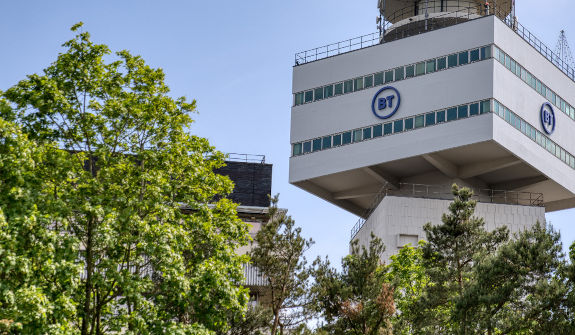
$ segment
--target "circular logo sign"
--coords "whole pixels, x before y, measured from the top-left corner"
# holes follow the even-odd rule
[[[555,129],[556,121],[555,117],[554,110],[551,104],[546,102],[542,106],[540,112],[540,117],[543,130],[549,135],[553,133]]]
[[[398,90],[390,86],[387,86],[380,89],[375,95],[372,101],[372,108],[373,114],[377,117],[381,119],[387,119],[393,116],[397,111],[400,105],[401,100]]]

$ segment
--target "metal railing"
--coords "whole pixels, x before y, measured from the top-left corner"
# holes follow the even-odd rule
[[[464,7],[454,12],[445,12],[441,15],[435,15],[425,20],[416,21],[396,28],[388,21],[385,22],[384,31],[387,31],[383,38],[383,42],[387,42],[416,35],[427,32],[466,22],[477,17],[478,10],[477,6]],[[296,53],[295,56],[295,66],[300,65],[314,61],[380,44],[382,37],[379,32],[377,32],[326,45],[316,48]],[[572,80],[575,81],[575,70],[551,49],[527,29],[517,21],[516,17],[509,15],[505,15],[506,11],[501,11],[495,8],[489,8],[489,14],[497,17],[531,46]],[[409,9],[405,8],[398,11],[390,16],[391,19],[413,16],[414,12],[413,6]],[[411,14],[408,13],[411,8]]]
[[[265,155],[248,154],[236,153],[227,153],[226,156],[226,161],[238,162],[255,163],[259,163],[264,164],[265,162]]]
[[[399,189],[392,189],[386,184],[374,199],[371,205],[366,211],[365,215],[359,218],[351,231],[351,239],[353,239],[382,200],[387,196],[410,197],[443,200],[453,200],[453,195],[451,187],[447,185],[433,185],[405,183],[399,183]],[[543,193],[512,191],[474,188],[470,188],[473,192],[472,199],[482,203],[487,203],[529,206],[540,207],[544,206]]]

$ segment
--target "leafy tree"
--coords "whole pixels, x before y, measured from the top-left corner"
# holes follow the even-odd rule
[[[74,236],[58,234],[57,229],[53,229],[53,224],[68,225],[64,220],[55,220],[60,209],[58,203],[52,203],[41,212],[36,204],[40,202],[51,193],[51,181],[68,172],[57,168],[65,167],[65,156],[52,146],[36,146],[34,142],[29,141],[16,125],[0,118],[0,321],[0,334],[20,332],[28,334],[65,334],[73,332],[76,313],[73,301],[73,295],[77,286],[76,278],[81,271],[76,261],[78,241]]]
[[[477,202],[472,199],[472,191],[466,188],[460,188],[453,184],[452,191],[455,199],[449,206],[449,213],[442,215],[442,224],[433,226],[429,223],[423,227],[428,241],[423,248],[423,260],[430,282],[423,297],[419,314],[415,319],[418,331],[437,334],[450,333],[468,334],[468,322],[469,314],[465,312],[457,318],[453,318],[456,300],[463,296],[465,291],[473,276],[473,267],[481,259],[487,255],[492,254],[500,244],[508,239],[508,231],[506,227],[499,228],[491,232],[486,231],[483,219],[472,216]]]
[[[312,240],[301,237],[301,228],[295,226],[295,222],[285,211],[277,208],[278,196],[274,196],[269,211],[270,219],[254,237],[254,247],[250,253],[253,264],[258,268],[267,281],[267,289],[271,298],[270,306],[273,316],[273,321],[271,327],[271,334],[283,333],[284,329],[293,328],[309,318],[306,308],[309,303],[308,294],[311,269],[307,264],[304,254],[313,244]]]
[[[243,277],[242,264],[247,258],[233,252],[240,245],[247,244],[247,226],[237,217],[234,204],[224,197],[232,190],[232,181],[212,171],[224,164],[224,155],[209,145],[208,140],[187,134],[196,103],[169,97],[162,70],[147,66],[142,58],[125,51],[112,54],[107,45],[93,43],[88,32],[81,32],[63,45],[66,49],[43,73],[30,75],[2,95],[10,104],[3,104],[0,117],[17,123],[36,147],[58,145],[57,160],[47,160],[54,170],[42,178],[41,197],[27,199],[3,197],[0,204],[4,213],[14,207],[27,206],[38,212],[26,212],[23,208],[21,216],[44,217],[49,226],[41,221],[40,225],[50,228],[38,243],[61,236],[62,240],[44,244],[50,251],[44,260],[22,259],[21,262],[44,262],[55,257],[61,263],[45,278],[35,278],[45,285],[35,285],[30,288],[45,287],[52,292],[49,282],[55,280],[54,286],[65,285],[59,296],[47,296],[50,302],[63,308],[61,314],[52,314],[63,321],[75,317],[73,322],[83,335],[125,331],[130,333],[193,333],[198,335],[226,329],[229,311],[241,311],[247,307],[247,291],[236,285]],[[9,216],[2,233],[5,239],[0,252],[34,258],[26,252],[26,245],[11,229],[27,229],[23,225],[33,223],[26,218],[21,219],[22,228],[12,228],[15,216]],[[68,264],[70,253],[76,253],[74,265],[83,268],[79,276],[71,270],[71,284],[58,267],[76,269]],[[35,326],[34,318],[25,315],[9,316],[29,329]],[[8,287],[1,294],[18,299],[16,288]],[[39,161],[31,167],[30,174],[45,170]],[[23,180],[22,194],[26,194],[28,181]],[[9,271],[0,274],[0,278],[11,275]],[[79,31],[81,24],[77,24],[71,30]],[[66,304],[55,301],[60,295]],[[15,304],[24,304],[28,296]]]
[[[475,333],[500,334],[524,334],[528,333],[545,334],[566,334],[574,330],[573,316],[574,310],[569,308],[567,297],[569,290],[566,277],[562,275],[562,269],[565,265],[559,234],[551,228],[538,223],[531,229],[520,232],[516,238],[501,246],[496,253],[483,260],[473,268],[474,281],[466,289],[463,297],[457,304],[457,315],[467,314],[474,316],[467,319]]]
[[[402,247],[397,254],[391,256],[391,261],[387,268],[386,280],[394,289],[394,300],[398,311],[392,320],[394,334],[413,334],[415,329],[414,324],[414,319],[418,315],[419,303],[426,288],[429,283],[429,278],[426,273],[423,263],[423,248],[425,245],[425,241],[420,241],[417,246],[407,245]]]
[[[391,316],[396,312],[393,298],[394,292],[392,286],[385,282],[386,276],[386,267],[381,263],[380,259],[384,246],[380,239],[372,237],[368,251],[363,245],[360,249],[357,240],[353,241],[351,253],[342,260],[342,272],[340,273],[330,265],[329,261],[317,261],[318,266],[314,275],[316,283],[313,290],[316,307],[327,323],[322,328],[332,334],[363,334],[367,335],[392,334]]]

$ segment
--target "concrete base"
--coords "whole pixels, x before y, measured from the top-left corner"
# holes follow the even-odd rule
[[[381,259],[387,262],[390,256],[398,252],[400,248],[409,243],[416,245],[419,240],[425,240],[425,234],[423,230],[424,224],[430,222],[434,225],[440,225],[442,214],[447,212],[451,201],[444,200],[404,197],[387,196],[381,202],[362,227],[354,238],[359,240],[359,244],[368,247],[372,232],[383,241],[386,247]],[[485,219],[487,230],[492,230],[497,227],[507,226],[512,234],[533,226],[537,221],[545,223],[545,208],[528,206],[485,203],[477,203],[475,216]]]

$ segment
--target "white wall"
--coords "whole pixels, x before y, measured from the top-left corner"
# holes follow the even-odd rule
[[[441,224],[441,215],[447,212],[450,201],[443,200],[387,196],[379,205],[356,236],[360,244],[368,247],[372,231],[376,236],[381,238],[387,247],[382,259],[387,261],[391,255],[395,254],[399,249],[400,235],[412,235],[417,236],[417,240],[425,240],[423,225],[430,222],[434,225]],[[535,207],[497,204],[477,203],[475,216],[484,218],[487,230],[492,230],[505,224],[512,234],[529,227],[537,222],[545,223],[545,209],[541,207]]]

